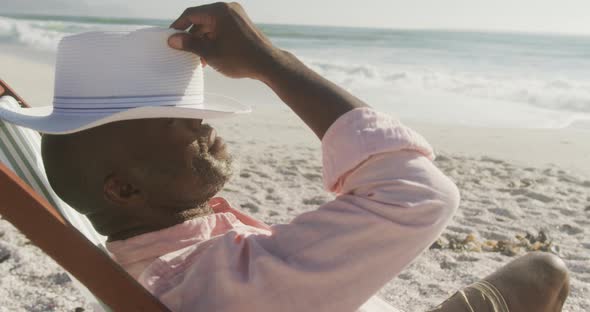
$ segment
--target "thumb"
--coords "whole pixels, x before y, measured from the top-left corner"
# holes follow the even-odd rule
[[[192,52],[202,57],[204,57],[206,53],[205,49],[206,50],[204,41],[188,33],[176,33],[178,34],[171,35],[168,39],[168,44],[171,48]]]

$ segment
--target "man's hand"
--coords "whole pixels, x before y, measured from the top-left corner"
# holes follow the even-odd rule
[[[308,68],[293,55],[272,45],[268,39],[255,27],[239,4],[235,3],[216,3],[187,9],[170,27],[184,30],[190,27],[190,34],[174,34],[169,39],[170,46],[196,53],[215,69],[230,77],[237,78],[247,77],[260,80],[269,86],[315,133],[321,139],[332,123],[340,116],[353,109],[368,106],[360,100],[341,88],[325,79]]]
[[[183,14],[169,27],[184,31],[190,27],[189,34],[175,34],[168,39],[171,47],[196,53],[208,64],[218,71],[232,78],[249,78],[260,79],[269,62],[278,51],[264,35],[251,21],[239,3],[224,3],[220,2],[186,9]]]

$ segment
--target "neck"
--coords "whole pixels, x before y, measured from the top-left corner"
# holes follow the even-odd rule
[[[154,224],[139,222],[135,220],[124,219],[119,216],[116,221],[109,224],[110,231],[107,231],[108,241],[126,240],[127,239],[144,234],[157,231],[183,223],[190,220],[213,214],[214,212],[209,205],[204,205],[206,206],[183,210],[172,215],[160,218]]]
[[[140,227],[129,228],[114,233],[109,235],[107,241],[109,242],[121,240],[124,240],[137,236],[147,233],[160,230],[166,227],[158,228],[153,228],[142,226],[138,226]]]

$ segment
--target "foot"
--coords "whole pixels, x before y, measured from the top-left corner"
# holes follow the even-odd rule
[[[545,312],[557,312],[561,310],[569,292],[569,275],[565,263],[558,257],[549,253],[536,252],[530,253],[511,262],[484,279],[495,285],[502,294],[506,301],[511,312],[526,312],[530,311]]]
[[[492,284],[500,291],[506,302],[510,312],[560,312],[569,292],[569,275],[564,262],[558,257],[548,253],[534,252],[514,260],[484,279]],[[461,295],[457,293],[431,312],[471,312]],[[481,312],[494,312],[488,301],[484,302],[480,292],[468,286],[464,291],[474,311]]]

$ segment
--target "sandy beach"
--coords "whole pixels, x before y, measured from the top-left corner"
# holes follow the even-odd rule
[[[402,120],[429,139],[438,154],[436,163],[458,186],[462,195],[462,201],[458,212],[442,235],[439,245],[427,251],[400,275],[382,288],[379,294],[384,300],[405,311],[423,311],[439,303],[462,287],[481,278],[532,248],[542,248],[538,245],[525,247],[522,242],[527,233],[548,236],[543,244],[564,258],[571,272],[571,293],[563,310],[570,312],[590,312],[590,171],[590,132],[579,129],[506,129],[478,128],[430,124],[409,120]],[[222,122],[211,121],[236,157],[234,177],[221,193],[235,206],[270,224],[289,222],[294,216],[317,207],[333,197],[322,189],[320,142],[304,124],[261,83],[250,80],[228,80],[208,69],[206,83],[208,91],[233,97],[255,107],[253,113]],[[0,311],[80,311],[89,307],[63,270],[31,243],[5,220],[0,219]],[[19,94],[36,106],[51,103],[53,83],[53,67],[46,57],[17,54],[8,47],[0,52],[0,77],[10,83]],[[508,248],[496,248],[499,240],[508,244]],[[460,242],[451,246],[450,242]]]

